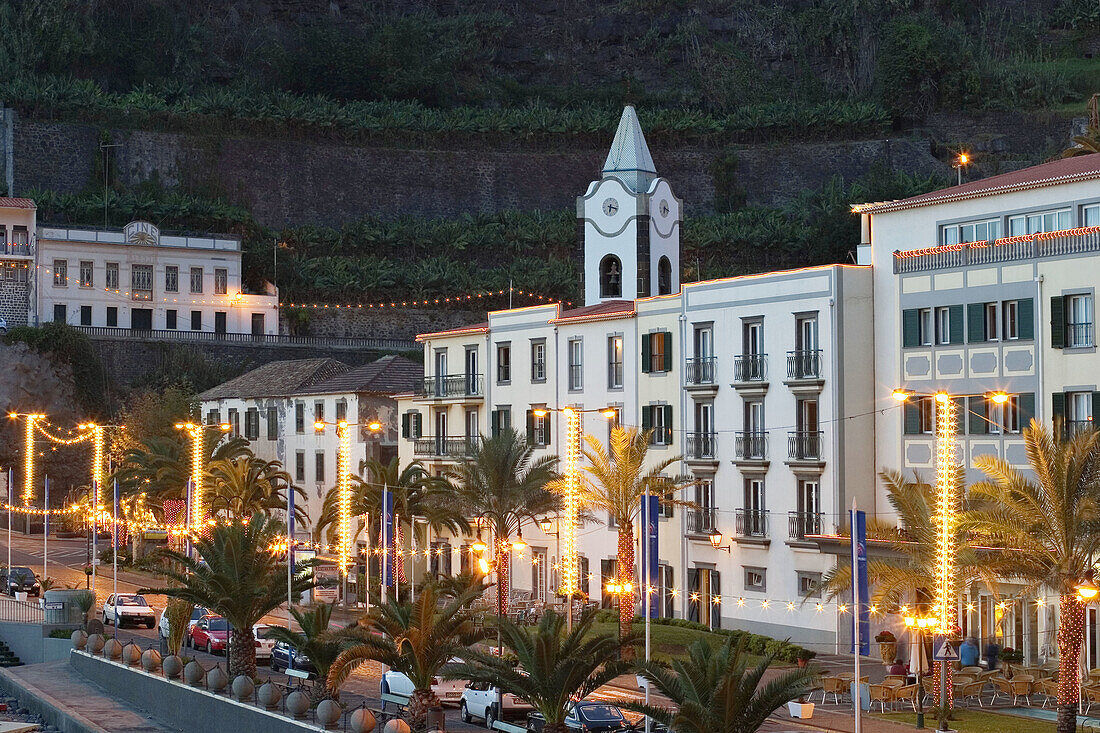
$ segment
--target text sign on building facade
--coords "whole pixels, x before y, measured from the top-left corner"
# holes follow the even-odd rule
[[[134,221],[127,224],[123,230],[125,241],[132,244],[151,245],[155,245],[159,244],[160,233],[159,228],[149,222],[141,221]]]

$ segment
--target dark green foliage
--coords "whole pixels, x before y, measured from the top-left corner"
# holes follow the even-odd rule
[[[744,641],[746,653],[760,656],[767,655],[784,662],[795,663],[799,658],[812,659],[817,653],[785,640],[779,640],[741,630],[713,629],[706,625],[685,619],[673,618],[650,619],[650,623],[656,625],[667,625],[713,633],[732,638],[735,645]],[[634,619],[634,624],[644,624],[644,619],[637,615]],[[617,620],[617,616],[610,619]]]
[[[40,353],[49,355],[58,362],[68,364],[72,369],[79,408],[90,417],[105,416],[107,408],[107,381],[103,366],[88,337],[78,330],[64,323],[50,322],[38,328],[30,327],[14,327],[4,338],[5,343],[23,342]]]

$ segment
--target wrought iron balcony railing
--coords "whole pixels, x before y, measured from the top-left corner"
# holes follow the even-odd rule
[[[739,382],[761,382],[767,380],[767,354],[744,354],[735,356],[734,365],[734,381]]]
[[[769,512],[760,510],[737,509],[736,514],[736,530],[737,536],[746,537],[769,537]]]
[[[822,513],[790,512],[788,516],[788,534],[791,539],[803,539],[809,536],[822,534],[823,530],[823,520],[824,516]]]
[[[768,433],[761,431],[745,431],[735,433],[735,454],[738,459],[757,460],[767,459],[768,453]]]
[[[687,532],[694,534],[708,534],[715,530],[716,526],[716,509],[713,507],[701,507],[688,510],[686,515],[687,523]]]
[[[686,434],[686,446],[685,457],[689,459],[712,459],[716,457],[717,453],[717,434],[712,432],[691,432]]]
[[[821,377],[821,350],[797,350],[787,352],[787,378],[792,380],[807,379],[817,379]]]
[[[822,431],[794,431],[788,433],[789,439],[789,458],[793,460],[812,460],[821,458]]]
[[[439,398],[483,396],[483,375],[472,374],[440,375],[425,377],[420,385],[417,385],[416,395]]]
[[[700,358],[687,358],[685,366],[685,383],[689,385],[712,385],[716,383],[716,367],[717,361],[716,357],[704,357]]]
[[[479,446],[481,441],[480,436],[458,437],[425,436],[414,440],[414,454],[418,456],[427,456],[453,458],[465,458],[473,455]]]

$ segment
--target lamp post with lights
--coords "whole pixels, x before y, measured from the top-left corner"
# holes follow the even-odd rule
[[[188,422],[175,424],[175,428],[184,432],[190,437],[192,446],[191,467],[191,493],[188,510],[188,527],[194,533],[197,528],[205,524],[205,483],[204,479],[205,469],[205,432],[208,428],[215,427],[223,433],[228,433],[232,426],[228,423],[221,423],[214,425]]]
[[[955,158],[953,165],[956,168],[958,177],[957,180],[960,186],[962,182],[962,174],[963,168],[970,164],[971,160],[969,154],[964,151],[960,151]]]
[[[341,578],[341,592],[343,604],[347,607],[348,572],[354,556],[351,528],[351,501],[350,460],[350,428],[356,425],[340,419],[334,423],[319,420],[314,422],[315,432],[319,435],[324,432],[326,425],[335,426],[338,440],[336,475],[336,484],[338,492],[338,566]],[[376,420],[365,425],[373,434],[382,430],[382,424]]]

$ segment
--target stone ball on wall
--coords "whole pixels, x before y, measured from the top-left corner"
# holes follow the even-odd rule
[[[123,647],[120,641],[114,638],[106,640],[103,650],[104,656],[112,660],[117,660],[122,657]]]
[[[232,691],[235,698],[239,701],[247,701],[252,695],[255,690],[255,686],[251,678],[246,675],[242,674],[234,678],[232,685]]]
[[[399,718],[395,718],[388,721],[385,725],[383,731],[385,733],[412,733],[409,724],[405,721]]]
[[[154,672],[157,668],[161,666],[162,662],[161,656],[157,650],[151,648],[144,651],[141,655],[141,663],[144,670],[148,672]]]
[[[79,650],[82,650],[86,647],[89,637],[87,633],[80,629],[76,629],[71,635],[72,648]]]
[[[181,658],[177,655],[169,655],[162,660],[162,670],[166,678],[171,679],[175,679],[179,677],[183,669],[183,663]]]
[[[98,655],[103,649],[106,641],[103,635],[96,633],[89,636],[87,640],[87,650]]]
[[[211,692],[219,693],[225,689],[229,684],[229,677],[225,670],[222,669],[220,665],[217,665],[208,672],[206,677],[207,687]]]
[[[257,694],[259,703],[268,710],[275,709],[281,700],[282,694],[278,686],[273,683],[269,680],[259,687]]]
[[[191,660],[184,668],[184,677],[187,683],[194,686],[198,686],[206,675],[206,671],[199,662],[195,660]]]
[[[288,695],[286,701],[287,712],[295,718],[303,718],[310,707],[310,701],[308,696],[299,690],[295,690]]]
[[[350,715],[349,726],[349,730],[353,733],[370,733],[374,728],[376,724],[376,720],[372,712],[365,708],[359,708]]]
[[[318,724],[325,728],[333,727],[340,718],[343,712],[339,704],[330,699],[324,699],[318,705],[316,711],[316,717]]]

